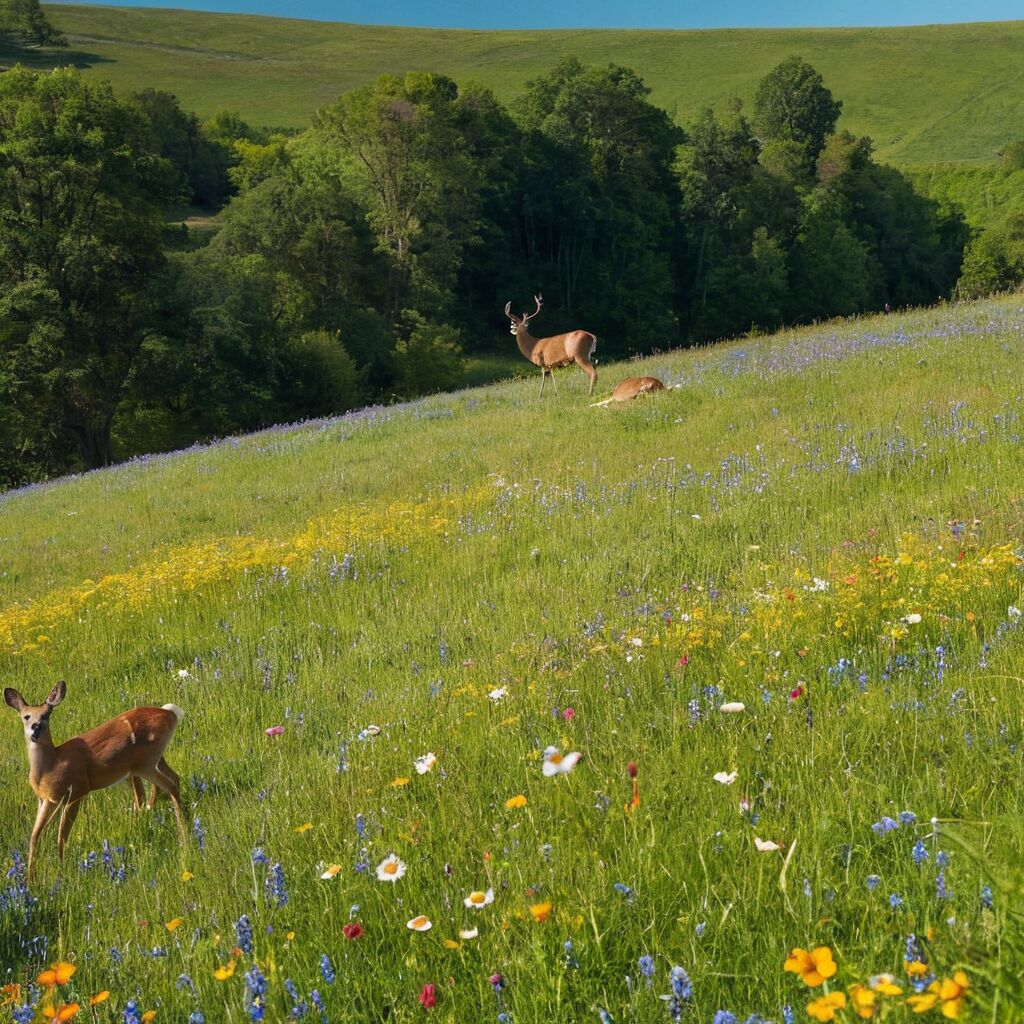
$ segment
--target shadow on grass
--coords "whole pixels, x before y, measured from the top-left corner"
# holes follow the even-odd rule
[[[10,38],[0,35],[0,71],[8,70],[18,64],[36,71],[44,71],[59,67],[73,66],[82,69],[111,62],[107,57],[70,47],[51,47],[22,44]]]

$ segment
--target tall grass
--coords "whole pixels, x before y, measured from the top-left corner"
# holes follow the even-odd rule
[[[925,963],[925,984],[967,971],[963,1016],[1013,1020],[1020,1011],[1021,705],[1021,402],[1023,304],[1018,298],[831,325],[602,369],[601,391],[629,373],[655,373],[678,387],[621,409],[590,409],[581,375],[565,374],[557,399],[528,379],[259,434],[0,497],[0,676],[34,702],[65,677],[70,694],[52,718],[62,739],[136,704],[177,702],[187,714],[166,755],[184,780],[193,834],[181,850],[168,806],[133,818],[125,785],[89,797],[60,869],[51,834],[43,843],[35,886],[24,888],[21,864],[34,808],[18,721],[8,712],[0,761],[1,866],[10,873],[0,892],[0,983],[21,985],[0,1021],[77,1001],[98,1021],[122,1021],[129,1001],[167,1021],[320,1018],[339,1020],[600,1020],[711,1020],[718,1011],[804,1021],[814,991],[782,966],[790,949],[830,946],[838,967],[833,992],[891,971],[904,994],[885,998],[889,1017],[910,1020],[908,963]],[[62,959],[78,969],[58,992],[31,988],[41,969]],[[546,778],[541,767],[548,746],[584,755],[571,773]],[[393,852],[408,866],[399,882],[378,882],[374,868]],[[494,903],[473,911],[463,899],[491,888]],[[431,751],[438,763],[419,775],[413,761]],[[406,927],[421,914],[433,923],[425,933]],[[417,998],[436,985],[432,1010]]]

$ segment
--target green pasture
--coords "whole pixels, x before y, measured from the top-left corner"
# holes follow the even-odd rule
[[[820,70],[829,89],[845,103],[839,127],[874,138],[880,158],[896,163],[989,162],[1014,133],[1024,113],[1024,81],[1020,69],[1024,21],[892,28],[677,31],[601,30],[579,31],[460,31],[339,24],[253,16],[78,5],[47,4],[47,15],[68,36],[70,48],[57,51],[0,51],[0,62],[23,60],[39,68],[72,62],[124,92],[150,87],[175,92],[184,107],[205,116],[231,109],[254,125],[305,127],[316,109],[381,74],[421,70],[444,72],[460,82],[482,82],[505,101],[522,91],[525,82],[571,54],[592,63],[614,62],[634,67],[652,88],[652,99],[686,122],[708,104],[720,108],[737,96],[750,106],[758,81],[777,63],[798,53]]]
[[[533,376],[331,420],[277,429],[0,496],[0,680],[37,702],[63,677],[69,697],[52,715],[55,737],[65,738],[136,704],[178,703],[187,714],[166,755],[182,777],[191,835],[181,850],[168,805],[134,818],[126,785],[89,797],[60,869],[52,833],[43,840],[35,885],[25,890],[20,865],[35,808],[18,717],[0,707],[0,983],[22,987],[0,1022],[23,1006],[82,1004],[79,1020],[121,1022],[129,1000],[161,1021],[286,1021],[558,1021],[712,1021],[718,1011],[806,1022],[813,990],[782,967],[790,948],[830,946],[838,966],[833,992],[890,971],[904,994],[885,998],[887,1020],[1017,1020],[1022,1012],[1019,863],[1024,852],[1020,617],[1024,302],[1018,297],[838,323],[600,367],[599,394],[627,375],[655,373],[674,388],[621,408],[590,408],[582,373],[562,371],[557,398]],[[913,1013],[907,962],[921,963],[938,982],[963,969],[971,983],[966,997]],[[76,964],[73,979],[51,996],[28,988],[41,969],[60,960]],[[584,755],[571,774],[545,778],[541,765],[547,746]],[[408,866],[397,883],[377,881],[374,867],[393,852]],[[671,967],[686,970],[693,994],[672,1004]],[[469,892],[494,889],[494,902],[478,911],[463,906]],[[265,540],[268,554],[246,564],[231,553]],[[430,751],[438,764],[421,776],[413,760]],[[437,986],[432,1010],[418,1001],[426,984]],[[406,925],[421,914],[433,925],[419,934]],[[203,569],[216,549],[224,571]]]

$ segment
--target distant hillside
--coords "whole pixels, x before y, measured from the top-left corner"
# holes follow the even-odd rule
[[[902,163],[990,161],[1009,136],[1024,134],[1024,22],[872,29],[661,31],[614,30],[494,32],[410,29],[313,22],[255,16],[49,4],[46,11],[70,40],[70,50],[21,54],[0,50],[0,62],[23,58],[37,66],[74,61],[123,91],[147,86],[174,91],[185,106],[203,115],[230,108],[257,125],[305,126],[316,107],[386,71],[435,70],[488,85],[503,99],[515,94],[524,82],[570,53],[592,62],[619,62],[636,68],[653,88],[653,98],[685,121],[705,105],[720,105],[736,95],[749,103],[761,76],[786,56],[800,54],[819,68],[832,92],[844,101],[843,128],[872,136],[882,159]]]

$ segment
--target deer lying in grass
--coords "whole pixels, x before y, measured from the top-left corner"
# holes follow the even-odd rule
[[[139,779],[148,780],[154,787],[150,802],[151,807],[159,790],[165,792],[173,804],[182,842],[187,838],[180,799],[179,778],[163,758],[163,753],[185,712],[171,703],[160,708],[144,707],[125,712],[105,723],[55,746],[50,734],[49,721],[53,710],[65,698],[66,686],[62,680],[56,684],[42,705],[30,706],[17,690],[4,689],[4,701],[21,716],[29,759],[29,782],[39,801],[38,813],[30,836],[27,872],[30,881],[38,841],[59,808],[61,812],[58,830],[58,852],[62,861],[65,845],[84,798],[91,792],[128,779],[131,783],[137,807],[141,803],[142,789]]]
[[[644,376],[646,377],[633,377],[622,380],[614,389],[610,397],[601,401],[592,404],[592,407],[599,407],[614,403],[622,403],[652,392],[666,390],[666,386],[656,377]]]
[[[511,322],[511,333],[516,337],[519,348],[523,355],[542,370],[541,396],[548,376],[551,375],[552,387],[558,395],[552,370],[576,363],[591,378],[588,395],[592,395],[598,374],[590,360],[597,343],[596,337],[588,332],[579,330],[541,339],[534,338],[528,333],[527,325],[541,310],[542,300],[540,296],[535,296],[536,310],[528,316],[525,312],[518,319],[511,311],[511,302],[506,304],[505,312]]]

